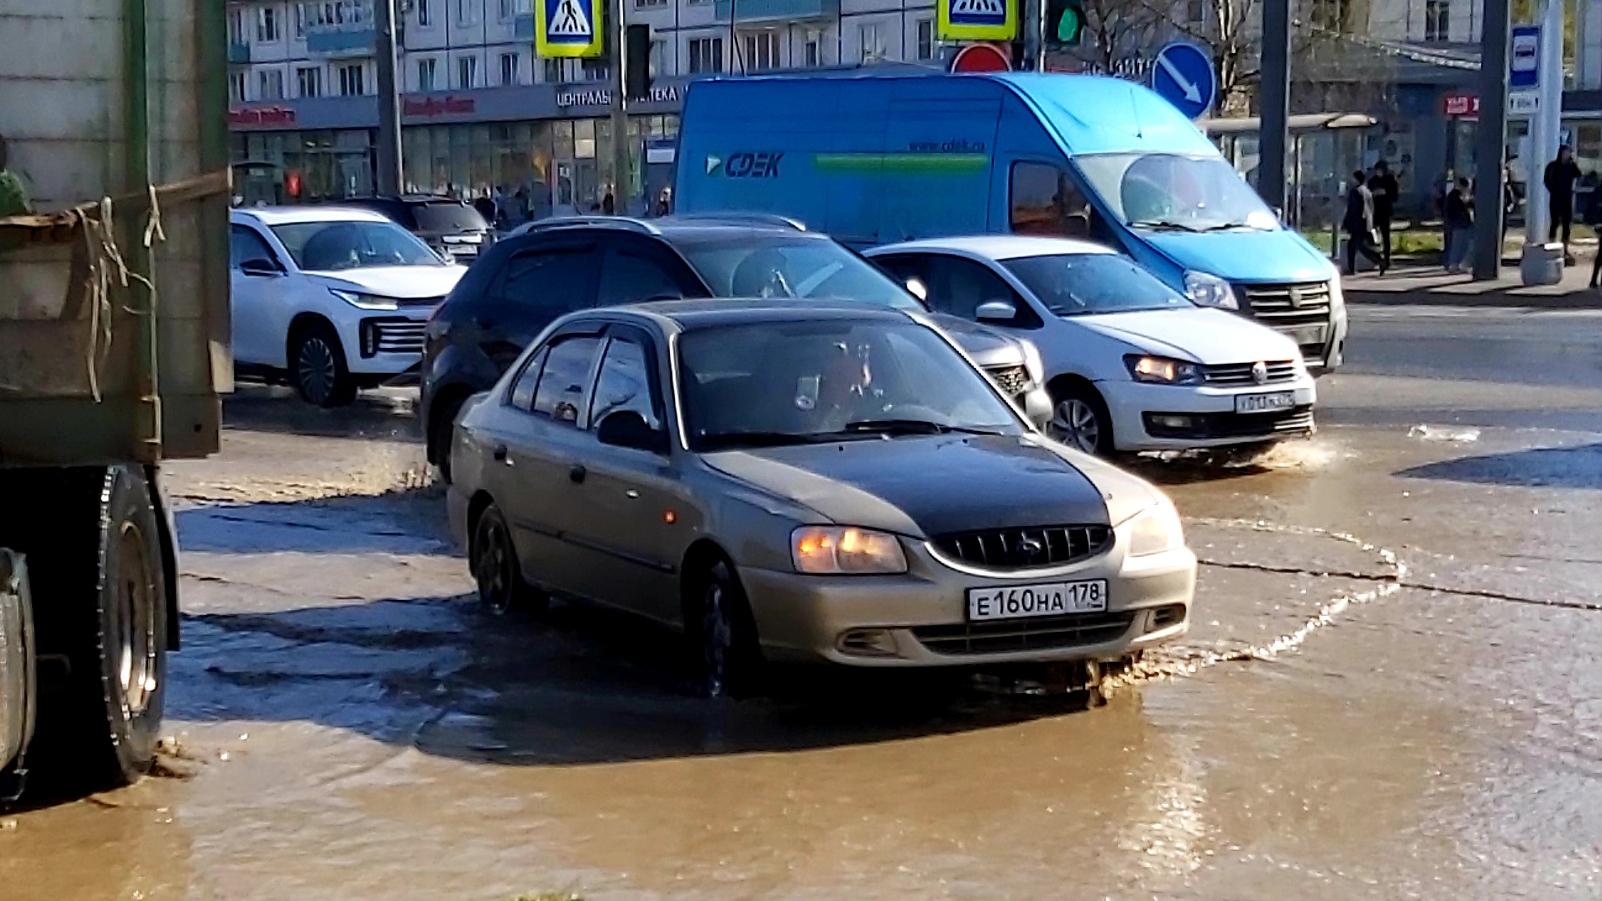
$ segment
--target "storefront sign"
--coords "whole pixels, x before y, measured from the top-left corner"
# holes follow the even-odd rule
[[[229,109],[228,120],[231,127],[267,126],[285,126],[297,124],[297,115],[295,109],[285,106],[271,106],[267,107],[242,107]]]
[[[1461,92],[1455,92],[1444,95],[1444,113],[1450,117],[1466,117],[1471,118],[1478,117],[1480,110],[1479,98],[1477,94]]]
[[[537,55],[543,58],[564,57],[599,57],[603,55],[604,39],[601,0],[535,0],[535,36]]]
[[[1019,30],[1018,0],[936,0],[937,12],[937,39],[942,40],[967,41],[1011,41],[1017,38]]]
[[[577,106],[610,106],[613,97],[610,89],[603,88],[558,90],[555,96],[556,106],[561,109]],[[652,87],[648,96],[631,99],[635,102],[676,103],[681,98],[678,86]]]
[[[411,118],[430,118],[446,115],[460,115],[471,114],[476,111],[476,102],[474,98],[448,95],[443,97],[426,96],[422,97],[408,97],[403,99],[402,114]]]

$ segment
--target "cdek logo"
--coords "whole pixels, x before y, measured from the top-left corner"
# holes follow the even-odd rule
[[[706,160],[706,170],[708,175],[722,174],[730,178],[777,178],[780,174],[780,163],[785,152],[779,151],[741,151],[731,154],[726,161],[719,157],[709,155]]]

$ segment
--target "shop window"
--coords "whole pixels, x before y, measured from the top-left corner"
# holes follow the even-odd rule
[[[581,63],[582,80],[586,82],[596,82],[608,80],[608,68],[604,59],[584,58]]]

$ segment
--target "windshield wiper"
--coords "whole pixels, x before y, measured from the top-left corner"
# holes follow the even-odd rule
[[[848,423],[843,431],[847,433],[913,434],[939,434],[956,433],[978,435],[998,435],[1003,433],[994,430],[951,425],[927,420],[899,418],[863,420]]]
[[[1228,222],[1208,226],[1199,230],[1205,232],[1211,232],[1224,231],[1243,228],[1257,230],[1259,229],[1247,222],[1241,221],[1236,222]]]
[[[1191,226],[1170,220],[1136,220],[1129,223],[1130,227],[1159,230],[1195,232],[1199,230]]]

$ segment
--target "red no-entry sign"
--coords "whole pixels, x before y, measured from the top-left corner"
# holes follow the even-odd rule
[[[993,44],[983,43],[975,43],[965,47],[954,56],[950,65],[950,72],[991,72],[1010,71],[1011,62],[1008,54]]]

